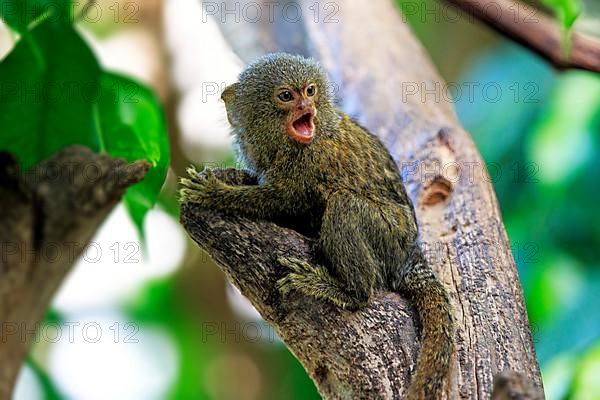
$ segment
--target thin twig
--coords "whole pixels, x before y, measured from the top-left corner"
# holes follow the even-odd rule
[[[600,40],[595,39],[577,32],[573,32],[570,55],[568,59],[564,57],[561,44],[563,37],[563,32],[554,20],[536,9],[518,1],[510,0],[444,0],[447,2],[484,23],[499,33],[526,47],[548,61],[555,67],[560,70],[572,68],[600,73]]]

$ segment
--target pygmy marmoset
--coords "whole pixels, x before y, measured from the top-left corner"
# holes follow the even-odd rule
[[[448,371],[453,344],[453,323],[448,295],[427,264],[417,243],[418,232],[413,206],[405,191],[397,166],[388,152],[377,138],[334,106],[330,84],[323,70],[315,61],[287,54],[270,54],[253,63],[240,76],[238,82],[226,88],[222,95],[241,160],[250,171],[239,171],[239,185],[229,184],[220,179],[218,170],[207,170],[202,174],[189,170],[192,179],[183,179],[182,201],[194,203],[203,208],[270,221],[301,220],[316,234],[319,249],[327,261],[326,265],[311,265],[304,260],[285,258],[278,260],[289,272],[278,282],[283,293],[294,290],[315,298],[329,301],[346,310],[356,310],[366,306],[374,290],[385,289],[400,293],[409,298],[417,308],[422,326],[422,347],[407,397],[411,399],[435,399],[440,397]],[[257,177],[259,185],[244,185],[252,175]]]

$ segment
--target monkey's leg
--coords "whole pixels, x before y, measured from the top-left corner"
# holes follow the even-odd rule
[[[293,213],[294,203],[284,197],[285,189],[275,185],[254,185],[234,186],[228,185],[220,180],[209,170],[199,173],[190,168],[189,172],[191,179],[184,178],[179,181],[183,187],[180,191],[181,201],[196,204],[202,208],[234,214],[263,219],[271,220],[282,215]]]
[[[332,274],[324,266],[313,266],[304,261],[295,259],[286,259],[280,260],[283,264],[291,268],[292,272],[279,282],[284,292],[293,289],[299,290],[306,295],[321,299],[326,299],[343,308],[353,310],[365,307],[374,288],[378,267],[372,255],[372,251],[365,236],[368,232],[369,213],[374,212],[368,203],[349,192],[341,192],[334,195],[328,204],[323,217],[319,240],[322,251],[331,263]]]
[[[277,282],[282,293],[287,293],[293,290],[297,290],[307,296],[313,297],[317,299],[330,301],[340,308],[351,310],[359,308],[355,301],[335,279],[323,265],[312,265],[305,261],[290,257],[281,257],[277,260],[283,265],[290,269],[287,275]]]

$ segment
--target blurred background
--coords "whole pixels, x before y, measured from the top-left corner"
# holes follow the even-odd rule
[[[157,205],[144,220],[145,246],[124,206],[118,206],[101,228],[56,297],[20,375],[15,399],[319,399],[317,392],[301,366],[236,289],[228,285],[218,267],[185,234],[177,222],[176,181],[188,164],[234,166],[228,126],[219,96],[224,86],[235,81],[244,64],[262,52],[245,25],[256,23],[252,9],[224,16],[216,9],[222,4],[193,0],[98,0],[85,10],[80,6],[76,27],[104,67],[143,82],[156,93],[167,115],[172,162]],[[559,74],[534,55],[436,0],[400,0],[396,1],[448,84],[460,119],[474,139],[490,170],[521,278],[548,399],[600,399],[600,133],[600,76],[573,70]],[[586,0],[575,28],[600,38],[600,5],[597,0]],[[18,38],[0,22],[0,59],[10,51]]]

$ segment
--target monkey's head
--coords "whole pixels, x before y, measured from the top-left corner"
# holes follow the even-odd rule
[[[308,146],[331,129],[338,117],[333,105],[330,84],[324,71],[314,60],[283,53],[265,55],[246,68],[241,74],[237,83],[227,87],[221,96],[226,105],[228,119],[242,151],[246,157],[255,162],[274,160],[278,151],[303,148]]]

